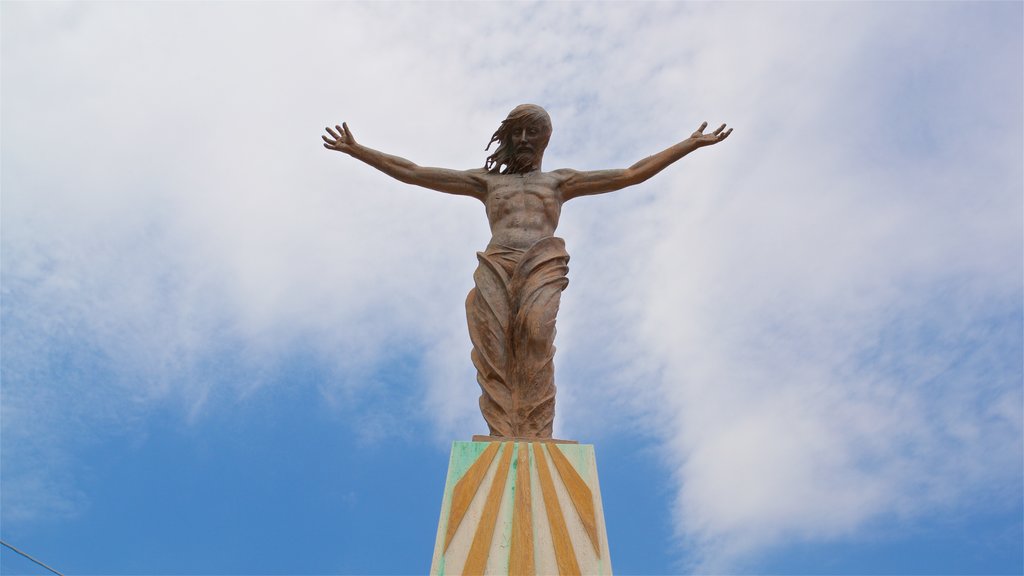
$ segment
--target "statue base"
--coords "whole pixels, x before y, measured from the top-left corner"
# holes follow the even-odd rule
[[[611,574],[611,565],[593,445],[577,444],[572,441],[475,437],[473,442],[457,441],[453,443],[430,575],[481,574],[526,576],[556,574]]]

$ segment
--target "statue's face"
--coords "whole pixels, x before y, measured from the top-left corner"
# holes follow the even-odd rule
[[[538,169],[551,134],[550,128],[544,122],[535,121],[533,122],[525,122],[516,126],[511,132],[512,155],[513,163],[516,167],[524,168],[528,171]],[[517,173],[521,170],[513,170]]]

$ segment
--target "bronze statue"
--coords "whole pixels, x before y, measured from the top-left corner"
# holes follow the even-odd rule
[[[552,132],[551,120],[544,108],[526,103],[513,109],[487,144],[499,144],[482,169],[461,170],[427,167],[358,144],[346,124],[326,129],[329,135],[322,136],[326,148],[343,152],[403,182],[443,192],[476,198],[485,205],[492,237],[485,251],[478,254],[479,264],[474,276],[476,286],[467,296],[466,309],[473,350],[471,355],[481,389],[480,408],[493,436],[521,438],[551,438],[554,413],[555,389],[553,374],[555,323],[561,292],[567,285],[568,256],[563,240],[554,236],[563,203],[577,197],[610,192],[643,182],[697,148],[721,142],[733,132],[724,125],[705,135],[706,121],[688,138],[625,169],[586,171],[566,169],[542,172],[542,158]]]

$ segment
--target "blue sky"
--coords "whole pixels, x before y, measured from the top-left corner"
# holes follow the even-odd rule
[[[614,569],[625,574],[1020,574],[1024,569],[1022,426],[1024,230],[1024,5],[1018,2],[458,4],[260,3],[4,3],[0,23],[2,371],[1,537],[68,574],[417,574],[429,567],[450,443],[483,432],[462,307],[479,251],[489,239],[482,208],[475,201],[407,187],[318,144],[323,126],[347,121],[359,141],[429,166],[481,167],[487,139],[511,107],[527,101],[546,106],[555,126],[544,167],[622,168],[687,136],[704,120],[736,127],[728,142],[695,153],[640,187],[566,204],[559,230],[572,256],[558,327],[556,435],[595,444]],[[0,572],[38,574],[43,571],[3,549]]]

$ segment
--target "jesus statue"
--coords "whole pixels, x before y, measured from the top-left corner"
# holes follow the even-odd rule
[[[398,180],[437,191],[476,198],[484,204],[492,236],[485,250],[478,253],[479,264],[474,276],[475,286],[467,296],[466,307],[470,337],[473,345],[471,355],[481,390],[480,409],[493,437],[544,439],[552,437],[555,397],[553,358],[556,317],[562,292],[567,285],[568,258],[563,239],[554,236],[563,203],[578,197],[605,193],[642,183],[694,150],[723,141],[733,132],[724,125],[705,135],[706,121],[688,138],[625,169],[586,171],[564,169],[542,172],[542,160],[552,132],[551,118],[541,106],[526,104],[515,107],[493,135],[487,147],[498,144],[481,169],[459,170],[420,166],[410,161],[357,143],[346,123],[325,130],[324,147],[348,154]]]

